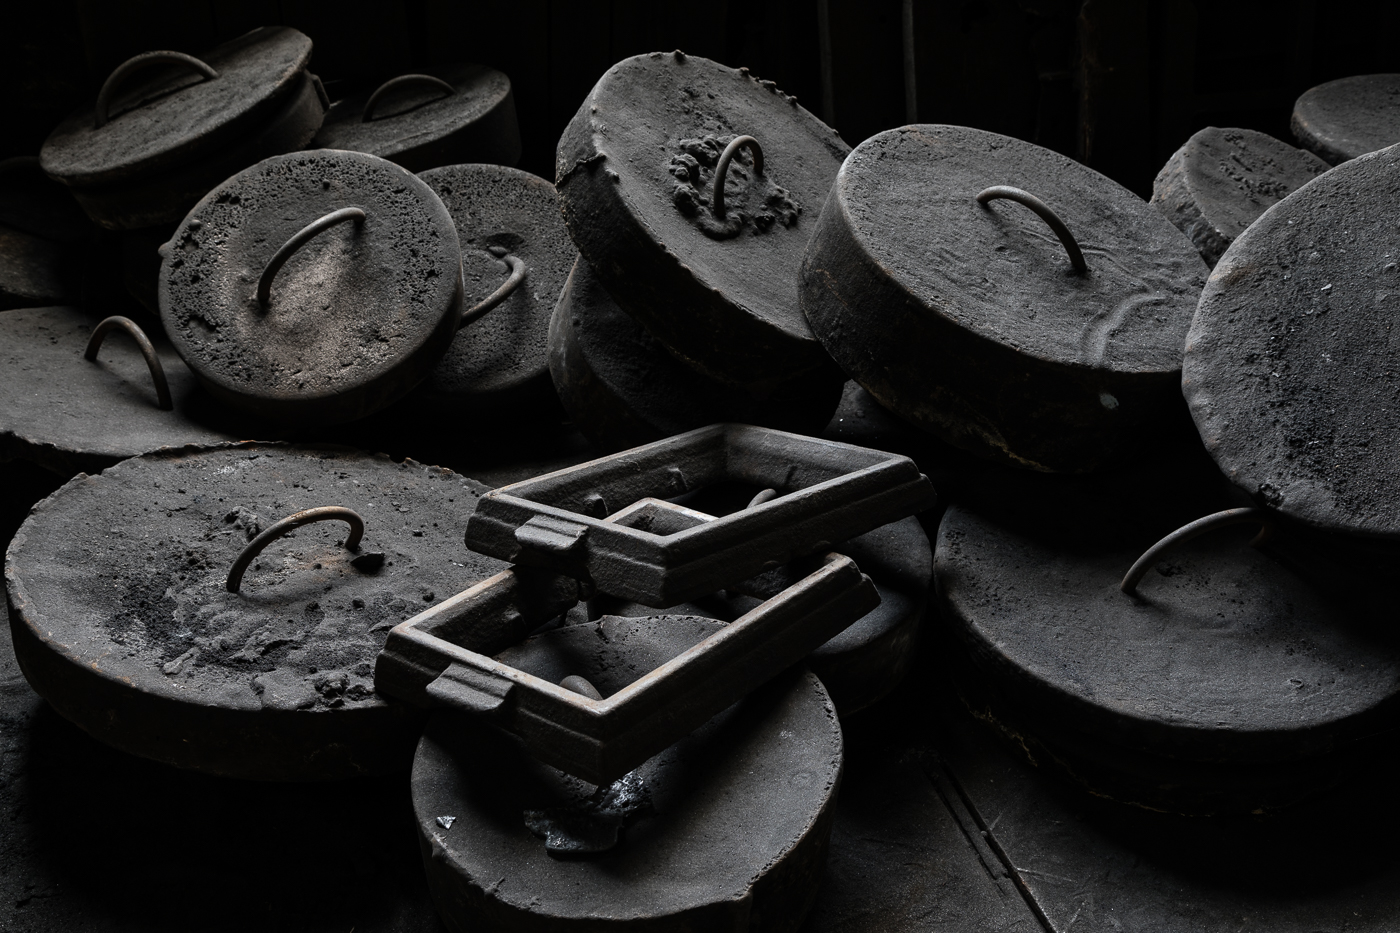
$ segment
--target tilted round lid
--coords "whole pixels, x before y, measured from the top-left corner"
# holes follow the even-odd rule
[[[402,75],[374,88],[334,103],[312,145],[319,147],[362,151],[396,161],[404,154],[433,144],[483,119],[511,96],[511,80],[501,72],[480,64],[461,63],[431,70],[428,74]]]
[[[1300,96],[1295,103],[1291,119],[1291,127],[1300,144],[1330,163],[1335,164],[1400,142],[1400,74],[1374,74],[1342,78],[1313,87]]]
[[[829,364],[797,305],[797,274],[808,237],[848,148],[834,132],[768,81],[761,82],[746,72],[678,52],[637,56],[614,65],[595,85],[561,138],[557,153],[557,183],[572,237],[615,299],[680,357],[715,378],[742,384],[765,383]],[[723,214],[715,202],[715,174],[727,145],[741,137],[754,137],[762,159],[750,147],[736,150],[725,174]]]
[[[1230,243],[1268,208],[1330,167],[1311,153],[1291,146],[1263,133],[1247,129],[1206,127],[1193,135],[1169,160],[1155,180],[1151,203],[1191,239],[1207,263],[1213,266]]]
[[[1400,538],[1400,327],[1395,326],[1400,306],[1400,146],[1393,146],[1333,168],[1270,209],[1235,241],[1216,267],[1204,291],[1189,334],[1183,368],[1183,390],[1204,443],[1224,472],[1262,504],[1320,529]]]
[[[524,277],[501,302],[457,332],[449,350],[424,383],[423,391],[439,401],[463,401],[509,390],[531,380],[547,379],[547,342],[550,317],[577,253],[560,216],[558,197],[553,185],[532,174],[499,165],[467,164],[436,168],[418,176],[439,195],[452,217],[461,246],[466,309],[475,309],[510,281],[513,268],[507,256],[523,264]]]
[[[131,60],[108,77],[111,99],[104,123],[93,107],[83,107],[54,128],[41,150],[41,166],[52,177],[73,186],[93,186],[152,174],[218,150],[271,117],[281,98],[294,89],[309,61],[313,44],[307,36],[289,27],[264,27],[222,44],[196,59],[217,74],[209,78],[192,62],[173,64],[160,60],[158,69],[147,59]]]
[[[158,292],[162,319],[176,349],[212,392],[234,404],[287,420],[347,420],[383,407],[415,386],[439,359],[455,333],[461,306],[460,254],[453,222],[438,196],[418,178],[397,165],[369,154],[317,150],[272,157],[239,173],[209,193],[180,224],[165,252]]]

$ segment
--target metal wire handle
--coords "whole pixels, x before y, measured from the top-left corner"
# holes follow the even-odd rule
[[[730,163],[740,148],[747,147],[753,156],[755,175],[764,174],[764,159],[762,150],[757,140],[753,136],[744,135],[735,138],[726,146],[717,163],[714,178],[712,201],[714,213],[717,218],[723,218],[725,214],[724,185]]]
[[[409,84],[430,84],[446,91],[448,97],[456,94],[456,90],[449,82],[434,76],[422,74],[408,74],[396,77],[387,81],[374,91],[366,103],[362,115],[362,122],[370,122],[374,108],[384,94],[393,89]]]
[[[302,228],[280,247],[268,263],[259,279],[257,290],[257,301],[264,307],[270,302],[270,290],[272,282],[277,273],[289,258],[308,241],[331,227],[347,221],[363,222],[366,217],[364,210],[358,207],[346,207],[327,214]]]
[[[85,359],[91,362],[96,362],[98,351],[108,333],[116,329],[123,329],[132,336],[145,359],[156,390],[159,408],[163,410],[173,410],[173,401],[163,367],[151,342],[142,329],[133,321],[123,316],[110,316],[101,321],[94,327],[84,352]]]
[[[1262,523],[1262,529],[1249,544],[1256,547],[1268,540],[1274,531],[1274,521],[1262,508],[1244,507],[1218,512],[1198,519],[1167,535],[1147,550],[1132,566],[1120,584],[1121,591],[1130,595],[1135,595],[1138,583],[1166,554],[1184,543],[1213,530],[1235,524],[1252,523]]]
[[[99,92],[95,107],[95,125],[99,128],[108,123],[110,103],[118,88],[130,75],[153,66],[163,64],[183,65],[198,72],[210,80],[218,78],[218,72],[206,63],[190,55],[174,51],[151,51],[136,55],[120,65],[109,75]]]
[[[257,535],[241,552],[230,569],[226,582],[226,589],[232,593],[238,593],[244,573],[253,560],[272,542],[295,528],[311,523],[329,520],[343,520],[349,525],[350,531],[344,543],[347,550],[357,551],[364,532],[364,522],[359,514],[348,508],[336,506],[328,506],[299,511],[277,522]]]
[[[1080,274],[1088,274],[1087,266],[1079,246],[1068,228],[1049,206],[1033,195],[1021,189],[1010,186],[994,186],[983,190],[976,197],[976,202],[985,208],[989,201],[997,199],[1008,199],[1019,203],[1033,211],[1048,225],[1061,241],[1076,272]]]
[[[510,274],[506,281],[491,294],[476,305],[463,313],[458,325],[458,329],[464,328],[504,302],[523,281],[527,272],[526,263],[499,247],[492,247],[489,252],[506,263],[510,270]]]

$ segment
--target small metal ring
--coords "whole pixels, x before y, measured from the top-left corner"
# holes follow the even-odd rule
[[[1132,566],[1121,582],[1120,589],[1126,594],[1135,595],[1137,586],[1145,574],[1169,552],[1184,543],[1210,531],[1231,525],[1257,522],[1263,524],[1260,531],[1249,544],[1256,547],[1266,542],[1274,532],[1274,521],[1263,509],[1252,507],[1242,507],[1218,512],[1198,519],[1169,534],[1150,547]]]
[[[101,321],[94,327],[84,352],[85,359],[91,362],[96,362],[98,351],[108,333],[115,329],[123,329],[132,336],[145,359],[156,390],[159,408],[163,410],[173,410],[173,403],[171,394],[163,368],[153,345],[142,329],[133,321],[123,316],[110,316]]]
[[[328,506],[299,511],[277,522],[257,535],[241,552],[230,569],[226,582],[226,589],[232,593],[238,593],[243,575],[250,564],[266,546],[295,528],[311,523],[329,520],[343,520],[349,525],[350,531],[344,543],[348,551],[357,551],[364,532],[364,522],[359,514],[348,508],[336,506]]]
[[[1040,199],[1021,189],[1010,186],[994,186],[983,190],[976,197],[977,203],[985,208],[989,201],[997,199],[1008,199],[1021,204],[1034,212],[1048,225],[1061,241],[1076,272],[1080,274],[1087,274],[1087,266],[1080,248],[1071,232],[1061,219]]]
[[[723,218],[725,214],[724,185],[730,163],[740,148],[748,147],[753,156],[755,175],[764,174],[764,157],[758,141],[752,136],[744,135],[735,138],[726,147],[719,158],[716,167],[711,201],[714,213],[717,218]]]
[[[459,330],[469,325],[502,303],[519,286],[526,276],[527,270],[525,263],[513,254],[497,255],[510,268],[510,274],[506,281],[491,294],[476,305],[463,313],[458,325]]]
[[[99,92],[95,106],[95,125],[99,128],[108,123],[110,103],[118,87],[132,74],[158,64],[171,64],[184,65],[200,73],[207,79],[216,79],[219,73],[206,63],[190,55],[174,51],[151,51],[136,55],[120,65],[109,75]]]
[[[457,91],[450,83],[434,76],[422,74],[407,74],[390,79],[383,84],[373,92],[364,107],[362,114],[362,122],[370,122],[374,108],[384,94],[393,89],[408,84],[430,84],[446,91],[448,96],[454,95]]]
[[[331,227],[350,220],[361,223],[367,218],[364,210],[358,207],[347,207],[329,213],[307,225],[296,233],[280,247],[270,260],[260,276],[257,289],[257,300],[261,306],[267,306],[270,300],[270,288],[275,275],[290,257],[309,240]]]

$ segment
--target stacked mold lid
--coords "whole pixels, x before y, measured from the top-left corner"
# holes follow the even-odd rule
[[[520,158],[521,143],[510,79],[505,74],[482,65],[462,63],[440,67],[427,74],[403,74],[380,85],[372,92],[359,94],[334,102],[313,142],[315,147],[360,151],[386,158],[416,172],[439,166],[470,162],[514,165]]]
[[[1400,74],[1373,74],[1342,78],[1313,87],[1300,96],[1295,103],[1291,119],[1291,128],[1300,145],[1334,165],[1400,142]]]
[[[807,251],[802,270],[801,305],[815,334],[847,372],[889,409],[938,437],[991,458],[1040,471],[1089,471],[1133,452],[1179,409],[1181,348],[1207,269],[1190,242],[1152,207],[1111,180],[1059,154],[1008,137],[963,127],[924,125],[886,131],[860,144],[844,162]]]
[[[81,296],[83,272],[91,266],[97,230],[68,191],[42,174],[37,156],[18,156],[0,160],[0,310],[65,303],[78,300]]]
[[[801,255],[847,147],[834,132],[767,81],[705,59],[677,53],[639,55],[614,65],[592,89],[559,141],[555,171],[566,222],[579,250],[611,297],[682,361],[713,378],[764,396],[800,380],[818,391],[832,380],[843,381],[802,316],[795,293]]]
[[[329,105],[319,80],[307,71],[312,41],[292,28],[268,26],[208,50],[201,58],[170,51],[145,52],[120,65],[106,80],[93,107],[82,108],[60,123],[45,142],[40,158],[45,173],[68,186],[92,219],[108,229],[134,229],[178,221],[198,199],[225,178],[268,156],[301,148],[311,140]]]

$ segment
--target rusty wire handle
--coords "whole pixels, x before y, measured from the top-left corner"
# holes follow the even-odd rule
[[[206,63],[190,55],[174,51],[152,51],[135,55],[117,67],[107,78],[99,92],[95,107],[95,125],[99,128],[107,124],[111,100],[118,88],[131,74],[159,64],[174,64],[187,66],[211,80],[218,77],[218,72]]]
[[[1080,248],[1070,230],[1048,205],[1033,195],[1021,189],[1010,186],[994,186],[983,190],[976,197],[977,203],[985,208],[989,201],[997,199],[1008,199],[1027,207],[1039,216],[1055,233],[1064,247],[1075,271],[1080,274],[1088,274],[1087,266]]]
[[[173,410],[173,401],[163,367],[151,342],[145,333],[134,321],[122,316],[110,316],[98,323],[92,331],[84,353],[85,360],[96,362],[98,351],[108,333],[116,329],[123,329],[133,337],[146,361],[157,393],[159,408],[163,410]]]
[[[330,520],[343,520],[349,525],[350,531],[344,543],[347,550],[356,551],[364,533],[364,522],[359,514],[348,508],[336,506],[328,506],[299,511],[277,522],[256,536],[241,552],[230,569],[226,582],[226,589],[232,593],[238,593],[244,573],[253,560],[272,542],[295,528],[314,522]]]
[[[1130,595],[1135,595],[1138,583],[1167,553],[1184,543],[1213,530],[1231,525],[1249,523],[1262,523],[1262,528],[1249,545],[1257,547],[1269,539],[1274,529],[1274,521],[1264,510],[1252,507],[1243,507],[1218,512],[1198,519],[1167,535],[1147,550],[1132,566],[1120,584],[1121,591]]]
[[[364,107],[362,114],[362,122],[370,122],[374,108],[384,94],[393,89],[408,84],[430,84],[446,91],[448,96],[454,95],[457,91],[450,83],[434,76],[423,74],[406,74],[388,80],[373,92]]]
[[[364,210],[358,207],[348,207],[331,212],[307,225],[296,233],[280,247],[268,263],[259,279],[257,290],[257,301],[264,307],[270,302],[270,290],[272,282],[277,273],[289,258],[308,241],[331,227],[350,220],[360,223],[364,222],[366,216]]]
[[[757,140],[751,136],[746,135],[737,137],[727,145],[718,160],[714,177],[712,204],[715,216],[722,219],[725,214],[724,185],[730,163],[740,148],[747,147],[752,154],[755,174],[761,176],[764,172],[764,159],[762,150]]]
[[[498,247],[494,247],[489,250],[494,256],[506,263],[510,270],[510,274],[506,281],[491,294],[476,305],[463,313],[458,325],[459,330],[469,325],[505,301],[521,283],[525,278],[527,271],[525,263],[517,257]]]

